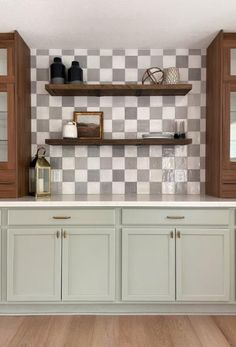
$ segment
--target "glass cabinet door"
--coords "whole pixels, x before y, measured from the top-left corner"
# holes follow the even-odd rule
[[[0,170],[11,169],[15,169],[15,161],[16,157],[15,150],[16,143],[15,134],[15,123],[14,100],[14,84],[4,84],[0,83]]]
[[[8,65],[7,63],[8,59],[8,55],[7,48],[0,48],[0,75],[3,76],[7,76],[8,74]]]
[[[14,50],[13,43],[0,41],[0,83],[14,83]]]
[[[0,162],[7,162],[8,160],[8,97],[7,92],[0,91]]]

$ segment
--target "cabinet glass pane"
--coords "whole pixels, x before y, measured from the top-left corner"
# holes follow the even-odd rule
[[[1,47],[0,52],[0,75],[2,75],[6,76],[7,74],[7,49],[2,49]]]
[[[0,92],[0,162],[6,162],[8,159],[8,136],[7,117],[7,92]]]

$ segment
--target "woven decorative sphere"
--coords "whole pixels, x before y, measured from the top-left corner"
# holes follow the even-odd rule
[[[163,82],[164,74],[163,70],[157,67],[150,67],[152,68],[148,68],[143,75],[142,80],[142,84],[147,83],[157,84],[161,84]]]

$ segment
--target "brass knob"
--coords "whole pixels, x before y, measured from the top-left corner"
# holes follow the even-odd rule
[[[181,234],[180,231],[177,231],[177,238],[181,238]]]
[[[174,232],[172,230],[170,233],[170,238],[172,238],[173,240],[174,236]]]
[[[64,229],[63,234],[63,238],[66,239],[67,237],[67,233]]]
[[[56,237],[59,238],[60,238],[60,231],[57,231],[56,233]]]

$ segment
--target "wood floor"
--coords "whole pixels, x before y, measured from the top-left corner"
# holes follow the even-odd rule
[[[24,317],[0,317],[0,347],[119,347],[223,347],[236,346],[236,316],[28,316]]]

